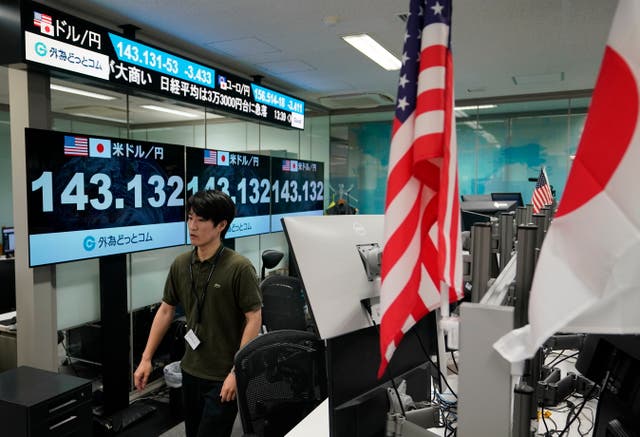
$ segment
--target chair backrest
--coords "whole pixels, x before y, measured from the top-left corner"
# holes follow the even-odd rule
[[[284,329],[307,330],[307,320],[305,312],[305,300],[302,291],[302,287],[300,279],[295,277],[279,275],[270,275],[261,282],[260,287],[263,299],[262,317],[262,321],[267,331],[280,330]]]
[[[257,337],[242,348],[235,356],[235,366],[238,404],[244,433],[267,437],[283,436],[325,399],[327,394],[324,347],[324,343],[312,333],[304,331],[288,330],[268,332]]]

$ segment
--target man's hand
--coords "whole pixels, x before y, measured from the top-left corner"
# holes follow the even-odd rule
[[[226,402],[235,400],[236,396],[236,379],[234,371],[231,371],[226,378],[223,383],[220,396],[222,402]]]
[[[152,370],[151,360],[143,358],[140,363],[138,367],[134,373],[134,383],[135,387],[139,390],[143,390],[145,387],[150,374]]]

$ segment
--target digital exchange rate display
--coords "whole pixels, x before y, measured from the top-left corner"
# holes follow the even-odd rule
[[[28,226],[30,266],[34,266],[159,248],[185,244],[184,197],[184,146],[49,131],[26,128],[25,132],[26,148]]]
[[[268,88],[229,73],[124,36],[90,22],[38,3],[24,1],[22,5],[22,33],[24,37],[24,59],[33,65],[61,70],[171,97],[259,121],[297,129],[304,129],[305,105],[303,101]]]
[[[232,199],[236,206],[236,217],[232,222],[224,238],[234,238],[260,234],[270,232],[270,205],[271,183],[269,177],[270,158],[265,156],[218,150],[187,147],[186,152],[187,165],[186,180],[187,198],[199,191],[205,189],[216,189],[227,193]]]
[[[187,197],[202,189],[218,189],[228,194],[236,204],[237,214],[227,233],[226,238],[233,238],[282,231],[281,218],[288,215],[322,215],[324,202],[324,166],[322,162],[296,160],[218,150],[187,147],[187,168],[186,177]]]
[[[296,215],[322,215],[324,211],[324,164],[321,162],[271,157],[271,191],[272,195],[271,224],[271,232],[282,231],[281,217]]]

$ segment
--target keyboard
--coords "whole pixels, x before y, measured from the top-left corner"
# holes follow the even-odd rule
[[[16,324],[16,317],[11,317],[13,318],[2,320],[0,320],[0,325],[4,326],[8,326]]]

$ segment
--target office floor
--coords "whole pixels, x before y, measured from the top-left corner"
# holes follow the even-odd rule
[[[111,437],[185,437],[184,423],[180,417],[180,413],[176,410],[175,399],[169,399],[173,396],[179,395],[179,391],[171,393],[165,388],[157,393],[135,402],[142,404],[149,405],[156,409],[154,412],[117,433],[105,433],[97,423],[94,427],[94,437],[106,436]],[[243,436],[242,427],[238,416],[232,430],[232,437],[239,437]]]
[[[182,422],[165,432],[159,435],[161,437],[185,437],[184,422]],[[243,434],[242,427],[240,422],[239,417],[237,417],[232,432],[231,437],[241,437]]]

